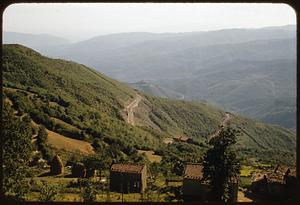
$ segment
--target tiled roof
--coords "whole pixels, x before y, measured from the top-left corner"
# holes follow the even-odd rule
[[[145,165],[140,165],[125,163],[121,163],[117,164],[113,164],[111,167],[111,171],[127,173],[141,173],[141,172]]]
[[[203,170],[202,172],[203,168],[202,165],[198,164],[187,164],[185,167],[184,172],[184,176],[182,177],[190,179],[195,179],[199,180],[203,178]]]
[[[255,173],[253,177],[253,181],[257,181],[261,180],[266,176],[268,182],[275,182],[284,183],[284,177],[288,169],[287,167],[279,166],[276,171],[276,173],[274,170],[270,170],[258,173]],[[289,176],[296,176],[296,172],[295,169],[291,168],[290,171]]]

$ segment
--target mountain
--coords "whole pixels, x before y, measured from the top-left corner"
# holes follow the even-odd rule
[[[176,92],[184,95],[185,99],[198,100],[205,100],[232,112],[236,112],[263,122],[274,123],[295,130],[296,121],[295,104],[295,89],[296,82],[294,76],[296,69],[295,63],[296,59],[296,25],[287,26],[271,27],[256,29],[229,29],[204,32],[170,33],[157,34],[140,32],[115,34],[100,36],[66,46],[60,49],[52,50],[46,50],[42,52],[50,56],[67,59],[88,65],[109,76],[124,82],[136,82],[145,80],[156,86],[138,87],[146,92],[163,97],[177,98]],[[241,96],[248,91],[253,98],[241,101]],[[223,82],[226,86],[210,87],[217,82]],[[249,70],[265,73],[255,77],[255,73]],[[278,79],[278,75],[283,75],[285,80]],[[276,70],[280,74],[267,74]],[[243,62],[246,62],[247,72],[243,66]],[[132,86],[136,88],[142,84],[138,83]],[[233,78],[230,76],[238,76],[242,79]],[[273,65],[277,68],[271,71]],[[259,78],[260,83],[256,84]],[[275,88],[280,90],[275,92]]]
[[[293,53],[284,52],[283,49],[272,48],[272,41],[267,45],[263,42],[275,39],[295,39],[296,34],[295,30],[295,26],[286,26],[282,27],[273,27],[258,29],[229,29],[205,32],[171,33],[158,34],[146,33],[132,33],[114,34],[101,36],[88,40],[76,43],[49,56],[60,57],[82,63],[95,68],[100,71],[119,80],[129,82],[142,80],[144,79],[149,80],[159,78],[175,77],[181,77],[186,75],[190,72],[198,70],[206,66],[198,63],[205,63],[212,60],[220,55],[221,57],[220,62],[224,58],[230,58],[237,54],[241,48],[246,47],[241,54],[243,58],[251,57],[248,52],[255,57],[255,52],[260,51],[257,55],[262,52],[261,57],[269,54],[270,58],[276,49],[279,54],[278,58],[286,55],[292,56]],[[230,55],[224,56],[224,52],[228,49],[230,49]],[[246,42],[254,42],[254,44],[247,45]],[[270,53],[264,48],[271,49]],[[201,55],[205,55],[203,60]]]
[[[178,92],[175,92],[174,90],[159,86],[159,85],[150,82],[144,81],[137,81],[139,82],[132,83],[128,83],[129,86],[141,91],[145,92],[145,93],[160,97],[164,98],[168,98],[182,100],[184,99],[184,95]]]
[[[206,68],[193,74],[193,77],[183,79],[171,80],[163,80],[155,82],[162,86],[171,88],[178,92],[183,93],[187,99],[203,99],[222,107],[229,111],[239,113],[252,118],[265,122],[278,124],[285,127],[295,129],[296,127],[296,60],[282,59],[281,60],[259,61],[238,60],[230,62],[223,62],[219,64],[213,65]]]
[[[46,34],[30,34],[15,32],[8,32],[4,31],[3,34],[3,43],[6,44],[21,44],[42,52],[48,52],[52,50],[57,50],[58,48],[59,47],[67,45],[71,43],[69,40],[59,37]]]
[[[241,130],[241,134],[238,138],[237,148],[242,156],[254,157],[259,160],[268,161],[277,160],[292,164],[295,156],[296,142],[295,133],[282,127],[260,123],[240,116],[227,113],[206,103],[184,101],[167,99],[151,96],[132,89],[125,84],[109,78],[90,68],[73,62],[45,57],[33,50],[20,45],[3,45],[3,75],[4,101],[11,105],[20,117],[28,114],[34,123],[43,124],[52,133],[56,133],[54,141],[59,141],[62,137],[73,138],[90,143],[97,153],[107,149],[113,160],[118,156],[124,158],[135,156],[137,150],[152,150],[163,156],[163,160],[168,157],[180,157],[177,159],[193,160],[200,157],[207,148],[206,142],[208,137],[215,132],[226,117],[230,116],[230,125]],[[192,139],[192,143],[184,142],[176,142],[170,145],[163,143],[167,138],[172,138],[177,136],[185,136]],[[56,147],[56,152],[66,152]]]

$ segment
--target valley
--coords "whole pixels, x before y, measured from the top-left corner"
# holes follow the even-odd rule
[[[35,49],[50,57],[67,59],[90,66],[115,79],[125,82],[132,87],[156,96],[182,100],[189,100],[206,101],[219,107],[229,112],[236,113],[263,122],[279,125],[295,131],[296,125],[296,109],[296,28],[294,24],[285,26],[268,27],[257,29],[228,29],[205,32],[165,33],[160,34],[141,32],[115,34],[99,36],[79,42],[71,43],[56,37],[28,35],[15,33],[4,33],[4,43],[20,43]],[[40,41],[44,38],[49,40]]]
[[[204,101],[197,102],[156,97],[130,88],[124,83],[112,79],[90,68],[73,62],[48,58],[33,50],[20,45],[3,45],[3,95],[6,109],[14,111],[14,117],[22,122],[31,122],[32,137],[40,140],[42,126],[45,127],[46,137],[45,144],[40,145],[37,139],[33,141],[39,160],[45,160],[46,165],[35,164],[30,167],[34,176],[34,185],[30,199],[37,200],[40,192],[41,180],[49,180],[51,184],[55,184],[54,179],[60,181],[68,192],[64,193],[64,199],[72,200],[79,197],[80,189],[80,179],[67,180],[72,171],[67,167],[72,167],[76,163],[85,163],[91,160],[101,160],[101,172],[94,180],[98,182],[107,178],[111,163],[121,163],[146,164],[151,172],[157,174],[154,184],[160,191],[161,195],[153,195],[151,199],[155,201],[166,201],[170,196],[174,202],[181,199],[177,193],[182,185],[182,172],[184,163],[200,163],[209,146],[207,141],[217,136],[222,126],[240,130],[241,134],[237,137],[236,152],[243,165],[252,167],[267,164],[272,167],[278,163],[293,167],[295,160],[296,138],[295,133],[282,127],[258,122],[223,110]],[[60,156],[66,169],[65,174],[57,177],[47,176],[52,159],[56,155]],[[108,182],[103,182],[103,186],[96,189],[103,191],[99,200],[108,201],[110,196],[106,194],[108,189]],[[121,196],[114,192],[109,193],[112,201],[121,201]],[[143,196],[126,194],[125,197],[134,198],[138,201],[145,200]],[[249,186],[248,182],[240,186]]]

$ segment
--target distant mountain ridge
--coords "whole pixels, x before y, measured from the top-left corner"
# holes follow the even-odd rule
[[[4,97],[12,103],[13,108],[22,113],[26,113],[52,131],[62,134],[68,133],[72,136],[91,143],[95,149],[109,147],[113,154],[119,153],[120,156],[131,156],[138,149],[142,149],[158,151],[168,149],[168,146],[163,143],[164,137],[173,137],[179,135],[184,135],[193,139],[197,144],[182,144],[198,152],[189,154],[196,154],[206,148],[206,137],[216,129],[225,115],[225,112],[206,103],[192,102],[165,99],[151,96],[135,91],[124,84],[103,75],[88,67],[68,61],[52,59],[43,56],[31,49],[18,45],[3,45],[3,75]],[[278,126],[264,124],[235,115],[230,121],[231,126],[242,131],[237,144],[238,151],[246,156],[253,156],[259,159],[266,159],[266,156],[271,155],[273,160],[278,160],[285,153],[290,161],[294,156],[296,143],[295,133],[291,131]],[[135,127],[126,122],[126,113],[124,109],[138,94],[142,99],[134,111]],[[69,128],[64,127],[66,123]]]
[[[59,47],[57,46],[67,45],[71,43],[70,41],[64,38],[46,34],[31,34],[15,32],[10,32],[4,31],[3,34],[3,43],[6,44],[21,44],[37,50],[41,52],[45,52],[48,49],[53,49],[53,47]]]
[[[296,96],[296,81],[295,77],[296,69],[296,25],[290,25],[253,29],[228,29],[203,32],[169,33],[158,34],[142,32],[114,34],[100,36],[80,42],[58,46],[46,47],[40,51],[47,56],[72,60],[92,67],[111,77],[124,82],[137,82],[145,80],[153,85],[130,84],[153,95],[178,99],[174,93],[183,94],[185,99],[196,100],[205,100],[229,111],[237,112],[250,117],[270,123],[275,123],[295,130],[296,122],[295,102]],[[248,92],[252,99],[243,100],[243,94]],[[271,94],[277,89],[276,96]],[[272,74],[275,70],[278,74]],[[255,72],[259,73],[255,77]]]

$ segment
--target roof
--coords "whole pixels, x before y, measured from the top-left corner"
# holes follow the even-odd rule
[[[254,174],[253,179],[253,181],[257,181],[261,180],[266,176],[268,182],[273,182],[284,183],[285,174],[287,173],[288,168],[286,167],[280,166],[276,166],[278,167],[274,170],[270,170]],[[296,172],[295,169],[291,168],[290,171],[289,176],[296,176]]]
[[[125,163],[117,163],[119,164],[114,164],[112,165],[110,170],[115,172],[130,173],[141,173],[141,172],[145,166],[146,165],[140,165]]]
[[[199,180],[203,178],[203,169],[202,165],[198,164],[187,164],[185,167],[184,172],[184,176],[182,177],[189,179],[194,179]]]

